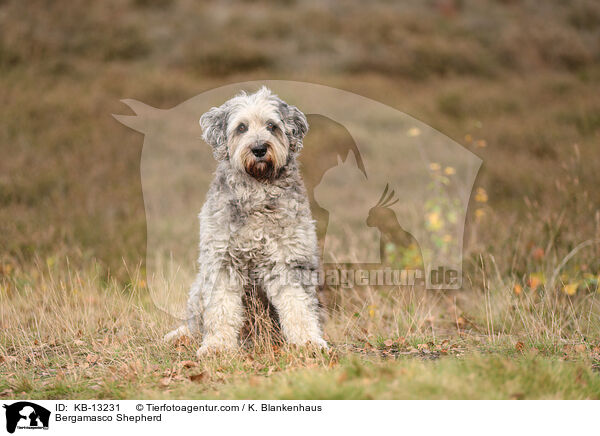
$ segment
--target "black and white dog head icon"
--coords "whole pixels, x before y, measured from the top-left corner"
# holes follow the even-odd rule
[[[50,411],[43,407],[31,402],[22,401],[7,405],[2,405],[6,410],[6,428],[9,433],[14,433],[17,427],[17,426],[27,428],[42,428],[47,429],[49,425]]]

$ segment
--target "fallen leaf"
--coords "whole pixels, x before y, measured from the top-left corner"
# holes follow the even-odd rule
[[[194,361],[188,360],[184,360],[186,361],[181,361],[180,364],[183,368],[190,368],[197,367],[198,365],[198,363]]]
[[[194,382],[195,383],[199,383],[204,379],[205,375],[205,373],[203,372],[199,372],[201,373],[190,375],[189,377],[190,381]]]
[[[188,336],[184,335],[183,335],[176,340],[174,344],[175,347],[185,347],[190,345],[191,344],[191,340]]]
[[[523,351],[524,347],[524,343],[520,341],[518,341],[515,345],[516,350],[520,352]]]

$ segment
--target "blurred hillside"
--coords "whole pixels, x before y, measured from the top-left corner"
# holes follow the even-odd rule
[[[351,1],[340,4],[332,1],[222,2],[196,2],[189,0],[114,0],[93,3],[77,0],[59,1],[2,2],[2,64],[6,69],[27,65],[43,66],[46,73],[63,74],[70,69],[78,70],[90,64],[124,63],[144,65],[149,68],[172,68],[198,74],[218,77],[260,70],[268,73],[329,72],[341,74],[363,72],[420,79],[449,75],[484,76],[493,77],[507,71],[526,73],[542,69],[576,71],[594,65],[600,55],[599,41],[600,5],[592,0],[538,2],[521,0],[488,1],[442,0],[395,2],[379,1],[365,6],[364,2]]]
[[[191,0],[27,1],[0,1],[0,86],[3,103],[0,107],[0,262],[19,267],[37,260],[51,263],[67,254],[74,264],[94,258],[116,274],[123,273],[124,265],[142,262],[145,254],[145,222],[139,172],[142,137],[118,124],[109,114],[128,112],[118,100],[131,97],[156,107],[171,107],[205,90],[228,83],[264,79],[304,80],[342,88],[380,101],[415,116],[465,145],[485,160],[478,182],[490,200],[472,207],[481,210],[468,233],[470,253],[493,249],[509,258],[514,250],[525,253],[533,246],[547,246],[549,237],[558,258],[580,241],[600,234],[600,195],[596,187],[599,170],[600,92],[600,5],[597,1],[455,0],[348,2],[278,0],[274,2],[195,2]],[[343,132],[322,120],[315,120],[309,138],[331,144],[343,139]],[[508,239],[521,229],[526,233],[520,242]],[[303,156],[306,165],[319,156]]]

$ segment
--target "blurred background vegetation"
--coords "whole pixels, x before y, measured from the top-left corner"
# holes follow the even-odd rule
[[[228,1],[160,0],[0,0],[0,397],[80,398],[198,397],[203,396],[312,398],[597,398],[600,361],[600,243],[600,2],[596,0],[391,0],[333,2],[329,0]],[[200,374],[193,364],[197,341],[168,346],[160,340],[176,321],[157,310],[150,299],[145,276],[146,225],[140,177],[141,135],[118,123],[111,115],[131,113],[119,99],[132,98],[158,108],[170,108],[209,89],[232,83],[263,79],[299,80],[331,86],[371,98],[420,119],[481,157],[483,161],[471,198],[464,241],[463,290],[443,293],[368,287],[325,293],[330,316],[323,330],[334,352],[316,361],[272,348],[268,340],[252,359],[203,362]],[[305,150],[320,150],[302,155],[304,171],[322,172],[335,153],[352,148],[345,128],[325,118],[311,116]],[[441,367],[400,360],[380,370],[368,363],[373,355],[388,357],[461,355],[468,350],[501,351],[501,358],[440,359]],[[385,244],[386,263],[401,267],[419,263],[419,247]],[[517,364],[503,358],[532,352],[556,361],[539,361],[534,354]],[[453,169],[430,166],[436,176],[450,177]],[[338,353],[359,355],[336,368]],[[398,229],[378,223],[388,239]],[[288,373],[289,367],[309,366],[310,372]],[[428,214],[432,229],[440,225],[440,216]],[[270,372],[286,371],[271,384]],[[239,372],[251,377],[240,385]],[[236,381],[222,391],[224,379]],[[579,358],[575,367],[561,362]]]
[[[127,279],[127,265],[143,264],[145,253],[145,220],[139,170],[142,137],[114,121],[110,113],[128,113],[119,100],[130,97],[156,107],[169,108],[208,89],[234,82],[265,79],[303,80],[337,87],[375,99],[418,118],[475,152],[485,161],[476,184],[466,236],[467,263],[474,272],[480,265],[480,253],[493,253],[502,273],[525,286],[533,273],[543,274],[547,263],[553,268],[577,243],[600,236],[600,192],[597,187],[600,170],[600,3],[594,0],[553,1],[508,0],[310,1],[282,0],[276,1],[110,0],[98,2],[79,0],[4,0],[0,2],[0,212],[0,276],[8,277],[12,271],[68,258],[73,267],[94,260],[104,272]],[[310,137],[329,145],[346,139],[339,127],[323,119],[313,119]],[[598,246],[587,249],[574,274],[598,274]],[[320,157],[304,156],[306,166]]]

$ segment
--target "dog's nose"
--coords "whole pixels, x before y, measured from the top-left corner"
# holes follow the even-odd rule
[[[267,150],[267,144],[263,143],[262,144],[258,144],[253,146],[251,149],[252,153],[257,157],[262,157],[266,154]]]

